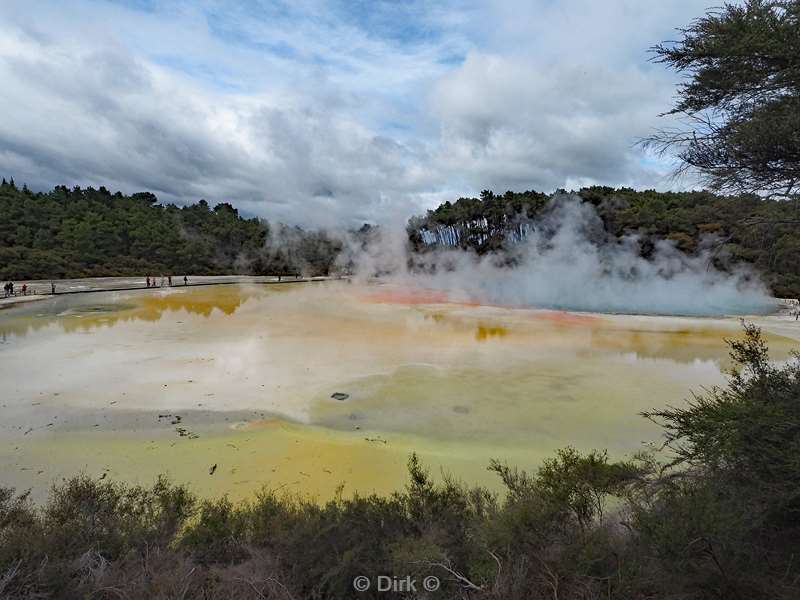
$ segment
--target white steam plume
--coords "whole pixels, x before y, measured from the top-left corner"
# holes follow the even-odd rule
[[[417,264],[423,261],[423,269],[408,270],[408,245],[398,243],[398,235],[385,236],[390,242],[371,246],[355,261],[357,273],[363,275],[392,272],[386,279],[397,284],[445,291],[452,300],[504,305],[581,311],[702,316],[760,314],[775,310],[776,304],[756,273],[742,265],[729,272],[722,272],[711,265],[710,249],[690,256],[678,250],[673,242],[665,240],[657,242],[652,256],[646,259],[640,256],[640,240],[634,235],[621,240],[608,236],[594,207],[570,196],[553,199],[546,215],[537,220],[532,235],[512,249],[513,266],[508,266],[507,256],[491,255],[481,257],[461,250],[435,250],[414,258]]]

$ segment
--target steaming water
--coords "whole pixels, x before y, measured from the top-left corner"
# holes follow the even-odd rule
[[[526,307],[546,307],[562,310],[614,312],[625,314],[662,314],[698,316],[767,314],[776,310],[776,305],[757,273],[745,264],[729,264],[725,272],[714,266],[725,257],[726,246],[713,238],[701,239],[697,253],[685,254],[670,240],[655,241],[651,251],[643,252],[642,239],[633,234],[618,238],[610,234],[593,206],[573,196],[558,194],[535,221],[509,222],[499,229],[492,229],[485,218],[454,225],[439,225],[417,231],[423,244],[431,248],[430,252],[410,255],[405,247],[409,241],[404,231],[385,238],[366,250],[357,245],[352,252],[357,274],[390,273],[396,283],[442,289],[451,297],[474,302]],[[498,235],[504,239],[504,251],[480,256],[458,248],[463,244],[477,246]],[[415,268],[409,271],[408,262],[414,262]]]
[[[53,481],[79,470],[147,483],[162,471],[206,494],[246,495],[265,484],[329,497],[340,482],[349,490],[388,492],[402,485],[407,454],[416,449],[437,474],[441,467],[471,482],[497,485],[484,468],[492,457],[532,469],[557,447],[607,448],[613,457],[628,455],[659,439],[659,430],[636,414],[651,407],[680,404],[693,388],[722,383],[727,351],[722,338],[738,335],[738,322],[732,318],[707,319],[587,314],[450,303],[443,294],[380,286],[361,287],[344,283],[319,283],[290,286],[230,285],[180,289],[100,293],[58,298],[0,312],[0,381],[2,385],[0,452],[3,484],[32,489],[39,498]],[[762,317],[775,359],[785,358],[796,337],[794,319]]]

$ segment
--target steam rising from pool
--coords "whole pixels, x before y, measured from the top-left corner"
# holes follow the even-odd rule
[[[383,279],[404,286],[441,290],[452,300],[511,306],[551,308],[566,310],[638,314],[659,314],[696,316],[766,314],[776,309],[776,304],[756,272],[746,266],[737,266],[725,273],[712,266],[714,246],[708,239],[707,247],[695,255],[688,255],[678,249],[672,241],[658,240],[650,258],[640,256],[641,239],[632,235],[619,239],[608,234],[594,207],[567,195],[552,200],[548,212],[535,222],[527,238],[502,253],[479,256],[473,252],[454,249],[439,249],[419,255],[411,255],[405,231],[384,231],[379,240],[353,253],[356,275],[367,278],[379,273]]]

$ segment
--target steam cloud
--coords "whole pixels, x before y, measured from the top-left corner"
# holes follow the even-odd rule
[[[382,279],[402,286],[441,290],[452,300],[521,307],[533,307],[580,311],[698,316],[761,314],[774,310],[777,305],[756,273],[744,266],[738,266],[726,273],[711,266],[711,249],[706,249],[693,256],[683,253],[669,240],[658,241],[650,258],[640,256],[641,239],[634,235],[619,239],[608,235],[594,207],[573,197],[564,196],[553,200],[547,213],[538,220],[526,241],[511,248],[509,254],[480,256],[461,250],[437,250],[413,257],[415,268],[409,269],[409,250],[406,235],[383,231],[380,241],[353,251],[356,276],[370,277],[381,273]]]

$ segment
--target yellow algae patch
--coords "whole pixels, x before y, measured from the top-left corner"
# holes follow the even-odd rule
[[[612,321],[607,327],[591,329],[591,346],[619,353],[634,352],[641,357],[667,357],[675,361],[685,363],[701,360],[717,360],[722,367],[729,367],[727,339],[740,340],[744,338],[740,322],[731,320],[725,321],[717,320],[707,325],[702,319],[688,325],[683,319],[673,321],[668,318],[648,317],[633,325],[622,320]],[[796,345],[796,340],[765,329],[762,336],[769,346],[771,357],[775,360],[785,360]]]
[[[623,454],[637,451],[643,441],[656,441],[661,433],[657,427],[638,415],[642,411],[667,404],[679,405],[688,395],[691,388],[723,382],[715,364],[676,365],[664,360],[639,360],[634,355],[610,361],[598,358],[584,358],[570,365],[558,358],[540,359],[533,368],[520,365],[500,368],[464,368],[444,369],[421,365],[403,367],[384,375],[376,375],[340,384],[339,388],[350,396],[341,403],[320,394],[310,409],[311,423],[346,432],[355,428],[396,433],[411,432],[432,440],[447,441],[468,439],[472,441],[546,452],[571,444],[582,443]]]
[[[490,338],[497,337],[505,337],[508,333],[508,329],[502,326],[496,326],[486,325],[480,322],[476,328],[475,337],[476,341],[484,341]]]
[[[191,440],[160,436],[145,440],[134,436],[97,433],[64,434],[24,446],[15,458],[14,467],[5,473],[4,484],[31,490],[35,499],[44,499],[52,483],[80,472],[138,484],[150,484],[159,474],[166,474],[175,482],[187,484],[195,493],[205,497],[227,495],[235,499],[247,498],[263,487],[307,494],[323,501],[333,497],[339,485],[344,484],[345,494],[387,494],[403,488],[407,480],[406,466],[409,454],[415,450],[437,478],[444,471],[473,484],[480,484],[499,489],[499,481],[485,470],[490,458],[498,458],[532,469],[545,455],[498,448],[481,444],[440,444],[410,436],[336,432],[284,422],[280,428],[207,435]],[[3,444],[0,448],[0,458],[9,461],[12,449]],[[212,465],[218,465],[211,476],[208,471]]]

